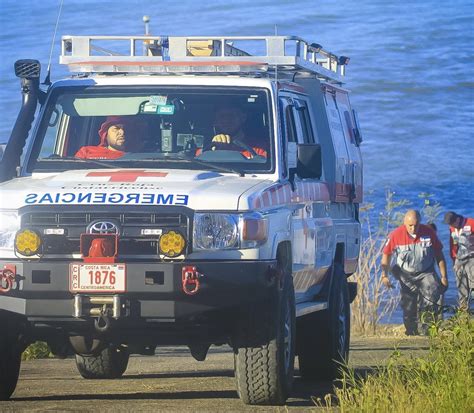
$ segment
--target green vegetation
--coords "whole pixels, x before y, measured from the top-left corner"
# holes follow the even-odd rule
[[[315,403],[331,412],[334,408],[341,412],[393,412],[398,413],[425,412],[447,412],[466,413],[474,411],[474,320],[465,312],[461,312],[445,322],[432,325],[430,329],[430,348],[425,358],[411,358],[403,357],[400,351],[395,349],[387,364],[366,377],[359,377],[355,371],[346,367],[340,385],[335,389],[336,403],[331,395],[326,396],[324,405],[320,399]]]
[[[417,358],[405,356],[396,348],[385,366],[377,369],[365,377],[358,375],[356,371],[344,366],[342,379],[331,395],[327,395],[324,401],[319,399],[314,403],[330,411],[336,410],[342,412],[380,412],[411,413],[452,412],[461,413],[474,411],[474,321],[466,312],[461,312],[446,321],[440,321],[430,326],[429,349],[425,358]],[[422,215],[422,222],[427,223],[435,221],[441,212],[441,206],[432,199],[433,195],[425,193],[419,195],[418,205],[412,205],[408,200],[396,200],[392,191],[387,190],[385,208],[377,214],[373,214],[374,205],[366,204],[361,210],[361,223],[365,229],[358,270],[353,277],[358,283],[358,295],[352,306],[352,318],[353,332],[364,334],[375,334],[379,332],[382,318],[391,314],[398,304],[398,290],[386,290],[380,280],[380,260],[384,242],[388,233],[402,222],[403,215],[407,208],[418,208]]]
[[[34,343],[27,347],[25,351],[22,354],[22,360],[30,360],[44,358],[52,357],[52,355],[48,346],[45,342],[44,342],[39,341]]]

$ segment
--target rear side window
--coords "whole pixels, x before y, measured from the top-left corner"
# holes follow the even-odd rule
[[[355,139],[355,135],[354,131],[355,131],[349,112],[347,111],[348,110],[344,111],[344,116],[347,127],[347,131],[348,131],[351,143],[355,145],[356,143]]]

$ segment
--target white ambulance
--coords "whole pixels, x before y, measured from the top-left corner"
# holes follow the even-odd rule
[[[23,104],[0,166],[0,308],[0,400],[8,399],[16,387],[22,351],[31,343],[43,339],[60,358],[74,354],[80,374],[87,379],[118,378],[125,372],[130,354],[153,355],[158,345],[186,345],[195,359],[203,361],[211,345],[228,345],[233,349],[238,393],[245,404],[284,404],[291,391],[295,359],[298,355],[301,377],[335,379],[340,362],[347,360],[349,345],[350,304],[357,290],[346,278],[356,271],[360,241],[359,205],[362,200],[361,134],[343,82],[348,57],[333,55],[318,45],[293,36],[211,37],[138,36],[134,37],[64,36],[60,61],[74,73],[70,78],[39,86],[40,66],[36,60],[16,61],[15,70],[22,83]]]

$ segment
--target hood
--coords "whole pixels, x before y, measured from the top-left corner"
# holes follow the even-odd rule
[[[271,181],[253,177],[240,177],[236,175],[224,175],[218,172],[144,169],[71,170],[59,173],[41,173],[28,177],[15,179],[0,185],[0,209],[16,209],[30,205],[175,205],[184,206],[197,210],[238,210],[239,205],[249,205],[243,198],[249,198],[258,190],[268,185]]]

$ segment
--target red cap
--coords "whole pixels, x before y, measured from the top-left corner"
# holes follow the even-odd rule
[[[111,126],[119,124],[125,126],[129,125],[130,121],[124,117],[118,116],[110,116],[106,118],[106,119],[102,124],[100,128],[98,133],[100,137],[100,146],[107,146],[107,142],[106,139],[108,130]]]

